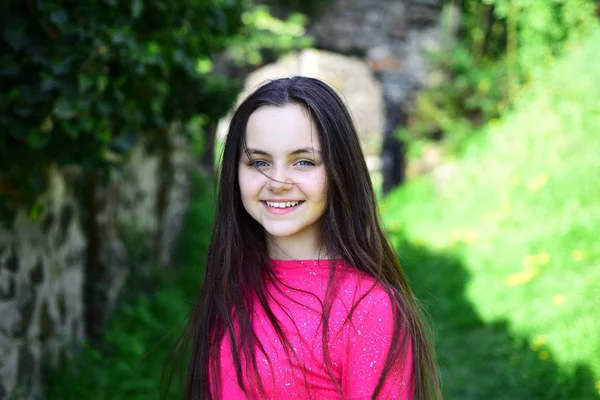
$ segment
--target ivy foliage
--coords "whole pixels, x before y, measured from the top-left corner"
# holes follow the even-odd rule
[[[569,44],[588,35],[598,23],[596,0],[447,0],[444,15],[447,37],[454,36],[454,41],[442,51],[432,55],[440,73],[432,77],[432,86],[418,96],[415,116],[410,127],[400,134],[405,138],[418,139],[444,136],[451,148],[458,148],[473,128],[497,117],[509,107],[517,92],[563,53]]]
[[[226,113],[237,92],[237,85],[202,69],[202,63],[226,46],[228,40],[236,35],[242,26],[241,15],[249,5],[241,0],[155,0],[147,1],[87,0],[78,2],[66,0],[11,0],[1,5],[3,22],[0,28],[0,176],[0,212],[4,218],[13,216],[20,207],[33,208],[37,195],[44,189],[45,173],[49,165],[79,164],[84,172],[105,170],[117,164],[141,136],[150,141],[159,139],[175,123],[184,123],[200,113],[208,119],[216,119]]]
[[[281,19],[273,15],[270,7],[263,5],[253,7],[242,14],[243,26],[238,40],[232,40],[227,50],[233,63],[239,66],[246,65],[259,66],[269,59],[275,59],[293,50],[308,48],[314,45],[314,39],[306,34],[306,26],[309,18],[305,14],[298,12],[291,12],[286,19]]]

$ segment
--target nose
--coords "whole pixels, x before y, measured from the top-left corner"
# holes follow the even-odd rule
[[[269,180],[267,184],[269,190],[273,193],[279,193],[284,192],[289,190],[293,187],[293,183],[287,175],[284,168],[276,168],[273,173],[268,176]]]

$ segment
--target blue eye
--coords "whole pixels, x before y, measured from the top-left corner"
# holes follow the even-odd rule
[[[261,160],[256,160],[258,161],[251,161],[249,164],[250,166],[257,167],[259,168],[268,166],[268,164],[266,162]]]
[[[316,165],[311,161],[307,160],[302,160],[298,161],[297,165],[302,166],[312,166]]]

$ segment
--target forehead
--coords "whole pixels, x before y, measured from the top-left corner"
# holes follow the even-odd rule
[[[248,121],[245,134],[246,146],[250,148],[256,148],[270,152],[279,153],[286,151],[293,151],[300,147],[310,147],[320,150],[320,144],[317,130],[308,111],[300,105],[295,103],[290,103],[281,107],[275,106],[263,106],[252,113]]]

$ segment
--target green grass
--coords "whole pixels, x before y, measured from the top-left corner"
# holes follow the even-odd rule
[[[88,343],[59,370],[49,372],[46,381],[45,398],[52,400],[76,400],[87,399],[136,400],[159,399],[161,376],[167,356],[180,332],[184,321],[197,299],[202,270],[205,260],[212,220],[212,189],[198,178],[196,185],[199,191],[189,211],[176,258],[177,269],[168,269],[154,275],[153,280],[144,282],[144,287],[138,283],[133,289],[134,295],[129,295],[127,289],[106,334],[100,343]],[[167,399],[180,399],[177,395],[178,385],[174,383]]]
[[[452,164],[452,173],[445,179],[430,177],[414,181],[391,194],[382,203],[383,215],[413,286],[430,311],[435,327],[446,399],[600,399],[600,31],[596,33],[583,44],[572,48],[567,56],[524,92],[513,111],[478,134]]]

